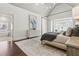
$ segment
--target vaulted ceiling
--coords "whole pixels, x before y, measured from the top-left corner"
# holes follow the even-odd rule
[[[55,14],[64,12],[72,10],[72,8],[78,5],[79,5],[79,3],[11,3],[11,4],[16,6],[30,11],[41,15],[43,16],[47,16],[54,15]]]

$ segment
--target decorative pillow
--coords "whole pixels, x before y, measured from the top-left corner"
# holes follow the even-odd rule
[[[65,44],[65,43],[69,38],[69,37],[62,35],[58,35],[56,39],[53,41],[57,42]]]
[[[73,36],[78,36],[79,38],[79,27],[75,26],[73,29],[72,37]]]
[[[66,36],[71,36],[72,34],[72,28],[69,27],[66,32]]]
[[[66,31],[65,32],[64,30],[63,35],[66,35]]]

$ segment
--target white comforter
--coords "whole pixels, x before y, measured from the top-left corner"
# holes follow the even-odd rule
[[[63,34],[59,34],[54,41],[57,42],[65,44],[65,42],[67,42],[70,38],[70,37],[62,35]]]

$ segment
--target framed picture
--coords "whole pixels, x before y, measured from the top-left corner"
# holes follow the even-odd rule
[[[8,23],[0,23],[0,31],[7,31],[8,29]]]
[[[33,15],[29,15],[29,29],[32,30],[37,30],[37,17]]]

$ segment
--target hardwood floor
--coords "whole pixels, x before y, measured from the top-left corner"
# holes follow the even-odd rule
[[[18,47],[13,41],[12,43],[9,41],[4,41],[0,42],[0,56],[26,56],[23,51],[19,48]]]

